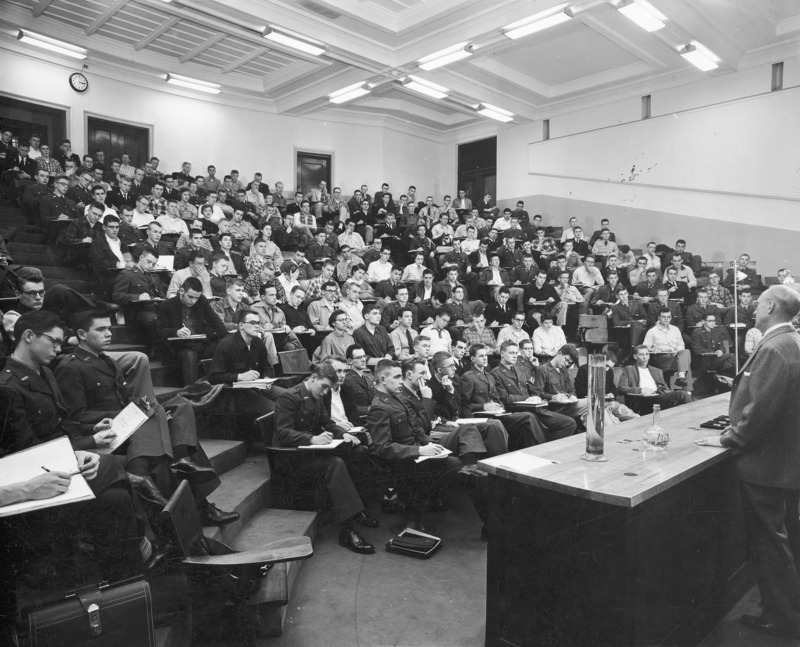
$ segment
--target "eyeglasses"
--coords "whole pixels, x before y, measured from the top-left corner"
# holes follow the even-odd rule
[[[40,336],[48,338],[54,347],[59,348],[60,348],[64,341],[65,340],[61,339],[55,338],[45,333],[41,333],[41,335]]]
[[[22,294],[32,297],[44,297],[45,293],[44,289],[40,290],[35,290],[23,291]]]
[[[340,318],[342,317],[335,319],[335,323],[346,322],[349,320],[346,318]]]
[[[260,320],[245,320],[247,321],[243,321],[243,323],[257,326],[262,324]]]
[[[365,359],[366,357],[366,355],[364,353],[363,355],[353,356],[351,358],[352,360],[356,360]]]

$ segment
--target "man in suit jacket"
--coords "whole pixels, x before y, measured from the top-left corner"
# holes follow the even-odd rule
[[[624,367],[619,382],[618,389],[621,394],[626,395],[630,394],[635,395],[652,397],[654,401],[664,409],[692,402],[693,398],[689,392],[682,390],[671,391],[665,381],[661,370],[648,366],[650,355],[648,347],[644,345],[634,347],[634,357],[637,364]]]
[[[740,620],[748,627],[769,634],[800,638],[800,577],[797,566],[800,556],[800,527],[797,510],[800,498],[800,402],[800,338],[790,323],[800,310],[800,294],[786,286],[773,286],[760,296],[756,312],[757,326],[765,335],[734,380],[729,412],[730,424],[718,438],[703,439],[731,449],[739,478],[750,558],[755,568],[763,609],[761,616],[742,616]]]

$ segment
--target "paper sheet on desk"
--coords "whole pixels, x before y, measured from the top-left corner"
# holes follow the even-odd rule
[[[249,381],[234,382],[231,386],[235,389],[261,389],[269,387],[277,381],[277,378],[260,378],[260,379]]]
[[[504,454],[496,457],[492,462],[496,467],[502,467],[520,472],[527,472],[553,464],[553,461],[522,452],[514,452],[512,453]]]
[[[298,449],[328,450],[331,450],[337,447],[345,441],[341,439],[333,439],[330,443],[323,445],[316,445],[298,446]]]
[[[96,449],[95,452],[99,454],[109,454],[119,447],[138,430],[149,417],[134,403],[129,403],[112,421],[111,430],[115,432],[116,436],[110,446]]]
[[[11,454],[0,460],[0,486],[8,485],[27,481],[44,473],[42,467],[46,467],[51,471],[72,473],[78,470],[77,460],[67,436]],[[25,501],[1,507],[0,517],[4,517],[79,501],[94,499],[94,495],[83,476],[79,474],[71,477],[70,485],[66,492],[47,499]]]
[[[451,451],[445,448],[442,452],[436,455],[432,456],[419,456],[415,461],[416,463],[420,463],[428,459],[437,459],[444,458],[452,453]]]

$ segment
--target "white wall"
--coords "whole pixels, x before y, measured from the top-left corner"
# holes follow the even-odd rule
[[[161,159],[161,170],[178,170],[182,161],[191,161],[194,172],[203,172],[209,163],[218,167],[218,176],[236,167],[247,180],[258,170],[272,187],[279,178],[290,191],[295,185],[295,149],[333,153],[333,181],[346,195],[365,182],[373,192],[384,180],[390,182],[393,192],[400,193],[413,183],[422,194],[440,191],[442,151],[440,144],[384,127],[310,118],[281,116],[270,112],[220,105],[223,95],[204,101],[187,92],[183,93],[139,85],[129,79],[118,81],[88,72],[90,87],[85,94],[74,93],[67,83],[68,75],[75,69],[4,50],[0,67],[0,92],[21,99],[69,108],[67,131],[76,152],[83,152],[86,146],[85,114],[153,127],[152,153]]]

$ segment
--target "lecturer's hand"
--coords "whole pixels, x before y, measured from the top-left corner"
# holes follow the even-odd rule
[[[709,436],[698,439],[694,443],[700,446],[723,447],[723,446],[720,440],[720,436]]]

